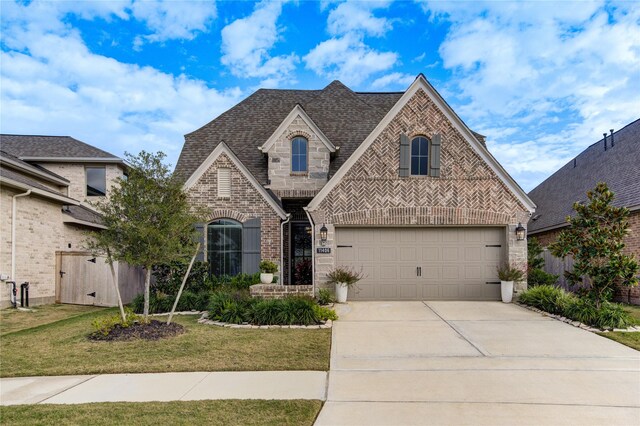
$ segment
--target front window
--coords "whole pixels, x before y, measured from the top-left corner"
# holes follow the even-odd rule
[[[105,167],[86,167],[86,192],[87,196],[106,196],[106,172]]]
[[[428,175],[428,139],[423,136],[418,136],[413,139],[411,145],[411,175]]]
[[[307,157],[308,143],[307,139],[301,137],[297,137],[292,140],[291,171],[294,173],[302,173],[307,172]]]
[[[210,273],[215,276],[227,275],[234,276],[242,272],[242,224],[238,222],[228,219],[221,219],[210,223],[207,229],[207,244]]]

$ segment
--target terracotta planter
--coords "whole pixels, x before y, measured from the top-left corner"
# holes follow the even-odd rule
[[[260,273],[260,280],[262,284],[271,284],[273,281],[274,274],[272,273]]]
[[[502,301],[505,303],[509,303],[512,301],[513,293],[514,282],[512,281],[501,281],[501,293]]]
[[[336,297],[336,299],[338,303],[346,303],[347,299],[348,290],[348,286],[346,284],[342,283],[336,283],[335,291]]]

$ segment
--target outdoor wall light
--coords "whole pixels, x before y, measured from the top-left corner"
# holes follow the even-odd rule
[[[321,228],[320,229],[320,242],[322,246],[325,246],[327,241],[327,238],[328,230],[324,224],[323,224]]]
[[[523,227],[521,223],[519,223],[515,230],[517,239],[519,241],[523,241],[525,238],[526,231],[524,227]]]

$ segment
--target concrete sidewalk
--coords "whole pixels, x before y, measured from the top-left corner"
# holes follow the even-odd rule
[[[99,402],[118,402],[175,401],[229,399],[273,399],[280,400],[295,399],[326,400],[327,372],[315,371],[267,371],[263,372],[198,372],[94,375],[6,378],[0,379],[0,405],[35,404],[73,404]]]

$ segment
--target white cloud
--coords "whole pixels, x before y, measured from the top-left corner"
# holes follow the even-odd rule
[[[365,35],[380,37],[385,35],[387,31],[391,30],[391,22],[387,19],[383,17],[377,17],[373,15],[373,10],[382,7],[386,7],[386,4],[375,3],[371,2],[346,2],[340,4],[328,14],[327,29],[330,34],[335,36],[355,32]]]
[[[393,28],[389,19],[374,16],[374,11],[388,6],[389,2],[346,2],[339,4],[329,12],[327,23],[327,30],[332,37],[320,43],[303,57],[307,68],[322,76],[340,80],[346,84],[357,86],[373,75],[391,69],[398,60],[398,53],[379,51],[365,43],[365,37],[382,37]]]
[[[277,21],[282,11],[282,3],[263,1],[255,6],[253,13],[247,17],[235,20],[222,29],[222,64],[230,68],[232,74],[239,77],[262,78],[264,83],[275,85],[282,81],[291,81],[293,72],[298,58],[294,53],[274,57],[270,56],[270,51],[279,40],[282,29],[277,26]]]
[[[320,43],[303,58],[308,68],[320,75],[339,80],[348,85],[358,85],[373,74],[390,69],[396,62],[398,57],[396,53],[390,52],[379,52],[371,48],[350,34],[339,38],[333,38]]]
[[[4,14],[2,28],[5,45],[1,53],[0,126],[3,132],[34,134],[65,134],[73,136],[118,155],[126,151],[136,153],[142,149],[164,151],[174,165],[183,143],[183,135],[197,128],[236,103],[243,94],[238,88],[221,91],[207,87],[203,81],[161,72],[151,67],[142,67],[92,53],[81,39],[79,32],[60,23],[54,15],[33,17],[43,9],[20,6],[12,11],[12,20],[5,20]]]
[[[153,32],[144,38],[151,42],[159,42],[174,39],[192,40],[200,32],[205,32],[208,26],[216,16],[216,7],[214,2],[205,0],[193,1],[180,1],[161,0],[157,1],[135,1],[131,6],[132,14],[135,19],[145,22],[147,28]]]
[[[444,67],[454,72],[450,90],[456,92],[460,105],[456,110],[474,127],[487,127],[498,131],[517,126],[520,132],[508,135],[489,136],[492,151],[518,179],[528,189],[600,137],[602,132],[611,128],[619,128],[637,118],[640,110],[640,78],[640,38],[631,35],[640,33],[640,9],[627,3],[611,4],[605,8],[603,2],[555,3],[552,8],[545,2],[506,3],[502,2],[475,3],[443,2],[428,2],[426,7],[436,19],[445,19],[452,25],[439,50]]]
[[[404,90],[409,87],[416,77],[412,75],[395,72],[381,77],[373,81],[371,85],[372,88],[378,90],[383,89],[387,89],[391,88]]]

